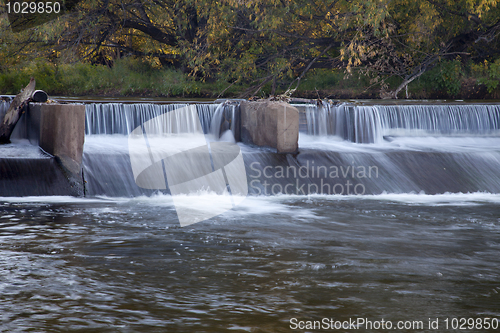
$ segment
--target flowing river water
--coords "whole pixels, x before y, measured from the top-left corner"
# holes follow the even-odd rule
[[[166,192],[140,192],[127,177],[127,160],[122,137],[135,126],[121,126],[131,120],[104,119],[107,125],[88,126],[84,160],[88,190],[86,198],[54,196],[0,198],[0,332],[281,332],[346,331],[393,332],[492,331],[500,318],[500,152],[495,110],[477,111],[493,114],[490,122],[451,122],[438,128],[425,125],[389,126],[384,120],[390,110],[366,116],[376,120],[372,131],[359,136],[347,134],[349,126],[344,126],[344,133],[316,133],[321,124],[309,122],[308,133],[300,133],[301,154],[281,158],[267,149],[240,144],[249,179],[257,182],[235,208],[202,222],[183,227],[179,223],[176,208],[203,201],[207,210],[221,198],[206,190],[174,199]],[[278,166],[305,166],[309,160],[319,166],[376,166],[379,172],[376,178],[342,176],[332,182],[358,181],[366,189],[364,195],[336,195],[317,193],[262,193],[263,169],[255,164],[269,166],[268,172],[279,170]],[[208,121],[215,116],[217,106],[204,106],[200,118]],[[274,175],[272,181],[282,189],[291,179]],[[93,105],[87,108],[87,119],[97,114]],[[307,117],[331,117],[338,110],[329,110],[330,116],[319,113]],[[318,183],[313,175],[307,175],[307,184]],[[206,133],[211,128],[202,121]],[[369,111],[361,110],[357,117]]]

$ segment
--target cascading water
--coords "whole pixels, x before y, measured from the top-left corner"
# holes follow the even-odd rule
[[[309,135],[320,136],[337,135],[342,137],[344,136],[345,118],[345,103],[337,106],[331,106],[326,104],[318,106],[309,104],[310,105],[305,105],[306,123],[307,132]]]
[[[455,105],[451,104],[429,105],[383,105],[363,106],[342,104],[338,105],[325,105],[320,107],[310,106],[306,107],[307,121],[307,131],[308,135],[321,136],[334,135],[346,140],[358,143],[380,143],[387,136],[445,136],[454,135],[471,136],[498,135],[500,131],[500,105]]]
[[[430,193],[487,191],[494,193],[500,193],[500,179],[497,172],[500,168],[499,139],[491,136],[498,133],[500,109],[498,105],[428,105],[370,106],[343,104],[336,105],[327,105],[320,106],[307,105],[304,112],[307,123],[307,135],[301,134],[299,155],[279,155],[265,148],[251,147],[241,144],[248,177],[249,193],[254,194],[366,194],[423,192]],[[194,125],[197,120],[187,113],[169,117],[167,113],[186,105],[122,104],[94,104],[87,106],[87,133],[84,156],[84,172],[87,183],[87,193],[91,195],[129,196],[150,195],[157,191],[139,188],[135,183],[131,169],[126,137],[134,128],[151,119],[157,118],[155,133],[193,133]],[[208,140],[217,140],[226,129],[237,133],[237,104],[196,104],[198,116]],[[390,141],[384,140],[384,136],[394,136]],[[163,114],[167,117],[157,117]]]
[[[228,130],[234,133],[238,132],[237,131],[237,113],[238,105],[233,103],[221,103],[217,108],[213,114],[211,121],[210,134],[215,138],[220,138],[221,134]]]
[[[160,136],[166,136],[162,139],[165,145],[178,144],[168,140],[168,134],[186,134],[185,140],[189,140],[189,135],[197,134],[199,124],[206,135],[208,141],[217,140],[225,130],[231,130],[235,128],[237,105],[228,103],[216,104],[195,104],[197,116],[190,112],[171,112],[189,106],[185,104],[124,104],[113,103],[109,104],[90,104],[86,106],[86,136],[83,160],[84,175],[86,183],[86,194],[95,195],[103,194],[113,196],[125,196],[150,195],[158,191],[143,189],[136,185],[131,167],[127,136],[139,126],[148,123],[149,130]],[[197,166],[190,166],[186,165],[185,168],[196,168]]]
[[[11,103],[11,102],[0,100],[0,120],[3,120],[4,117]]]
[[[192,132],[198,119],[189,118],[190,115],[176,119],[165,118],[160,116],[176,109],[186,107],[188,104],[130,104],[111,103],[107,104],[88,104],[86,107],[86,135],[113,134],[120,134],[127,135],[138,126],[154,118],[160,121],[166,121],[166,123],[157,123],[158,129],[163,128],[165,133],[181,131],[182,132]],[[196,104],[199,120],[205,133],[209,132],[212,119],[216,111],[220,106],[217,104]]]

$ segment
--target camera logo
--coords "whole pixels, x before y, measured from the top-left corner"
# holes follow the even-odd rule
[[[139,187],[147,189],[169,189],[173,199],[174,204],[181,226],[185,226],[206,220],[230,210],[244,200],[248,193],[248,189],[246,171],[241,150],[237,144],[225,142],[207,142],[197,113],[196,106],[192,105],[176,109],[154,118],[137,127],[129,134],[128,141],[129,155],[135,182]],[[202,192],[210,192],[208,196],[192,194]],[[214,203],[213,193],[217,195]],[[185,205],[187,195],[189,204]]]

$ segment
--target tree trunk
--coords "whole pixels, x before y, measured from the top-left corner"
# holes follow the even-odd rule
[[[10,143],[10,137],[15,126],[21,115],[22,108],[27,104],[27,102],[32,95],[35,89],[35,79],[31,78],[30,82],[22,92],[17,95],[12,102],[0,126],[0,144]]]
[[[411,82],[419,77],[425,73],[429,69],[433,67],[434,62],[438,60],[438,56],[434,55],[425,61],[412,73],[406,76],[403,82],[397,87],[395,91],[383,94],[381,92],[381,97],[384,99],[397,99],[397,96],[402,89],[407,87]]]

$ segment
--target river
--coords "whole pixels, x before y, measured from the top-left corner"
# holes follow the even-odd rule
[[[314,160],[318,165],[357,166],[377,166],[380,173],[375,179],[362,179],[368,192],[361,195],[290,194],[263,195],[251,190],[234,209],[201,222],[181,227],[176,210],[202,201],[208,209],[220,201],[220,196],[203,191],[173,198],[170,194],[161,192],[137,193],[125,182],[112,177],[124,166],[121,134],[87,133],[84,163],[90,193],[84,198],[53,196],[0,198],[0,332],[278,332],[347,331],[354,328],[364,331],[400,332],[484,331],[485,326],[500,327],[500,157],[499,139],[475,126],[474,133],[428,134],[392,130],[387,141],[375,130],[376,143],[355,143],[338,137],[301,134],[302,153],[288,158],[287,163],[301,165]],[[275,168],[286,162],[269,151],[240,144],[249,178],[253,178],[250,167],[256,161]],[[107,177],[122,185],[95,187]],[[452,170],[452,179],[446,179],[442,163]],[[414,157],[417,164],[401,163]],[[106,162],[105,153],[115,157]]]

